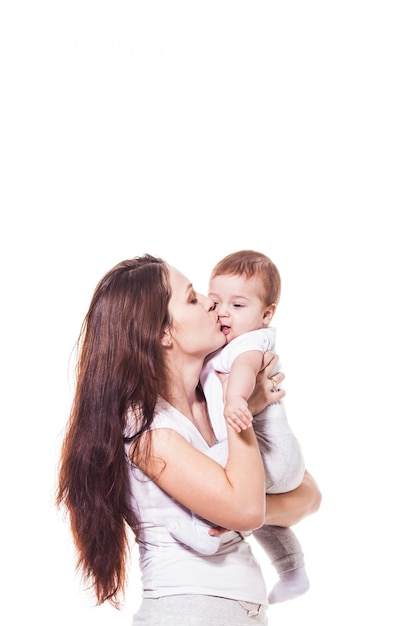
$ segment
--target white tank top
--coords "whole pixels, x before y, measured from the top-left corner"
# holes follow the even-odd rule
[[[137,467],[128,460],[130,471],[131,506],[137,514],[138,525],[133,530],[139,545],[140,563],[144,597],[149,598],[180,594],[194,594],[213,595],[267,605],[266,587],[260,567],[254,556],[248,543],[240,533],[232,531],[223,534],[220,549],[213,555],[207,556],[197,553],[176,541],[169,532],[166,526],[167,518],[182,518],[192,520],[191,512],[164,492]],[[227,442],[224,438],[213,446],[209,447],[199,432],[189,420],[166,402],[161,401],[158,405],[152,428],[169,428],[179,433],[197,449],[219,462],[223,467],[226,463],[228,451]],[[221,430],[213,424],[215,434],[221,434]],[[130,445],[126,443],[126,454]]]

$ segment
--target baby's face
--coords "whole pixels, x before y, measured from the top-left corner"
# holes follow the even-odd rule
[[[209,287],[209,296],[216,305],[216,310],[222,326],[222,331],[226,336],[228,342],[245,332],[264,328],[269,325],[270,318],[265,317],[265,306],[261,298],[261,289],[257,278],[247,278],[242,276],[228,275],[220,275],[210,280]]]

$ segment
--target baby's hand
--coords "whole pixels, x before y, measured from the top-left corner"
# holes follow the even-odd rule
[[[252,425],[253,417],[250,411],[249,411],[247,402],[242,396],[235,396],[228,400],[225,406],[224,413],[225,418],[228,424],[238,433],[248,428]]]

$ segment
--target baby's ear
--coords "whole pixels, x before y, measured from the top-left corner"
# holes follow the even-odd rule
[[[269,324],[273,317],[275,313],[277,306],[274,302],[265,309],[263,317],[263,321],[266,325]]]

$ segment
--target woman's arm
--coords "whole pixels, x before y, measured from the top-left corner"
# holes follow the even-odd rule
[[[318,511],[320,507],[322,496],[317,484],[311,474],[306,469],[303,481],[298,488],[290,492],[278,494],[266,494],[266,507],[265,524],[287,527],[294,525],[309,515]],[[226,527],[213,527],[208,533],[213,536],[219,536],[226,531]]]
[[[301,485],[294,490],[286,493],[270,495],[266,495],[266,511],[265,524],[276,525],[286,527],[294,525],[309,515],[318,511],[320,507],[322,496],[317,484],[311,474],[306,470]]]
[[[265,483],[263,465],[256,438],[252,427],[238,433],[228,426],[229,456],[225,468],[195,448],[174,430],[163,428],[156,429],[142,436],[132,459],[159,487],[186,507],[202,517],[210,520],[216,525],[241,531],[253,530],[263,525],[265,513]],[[147,462],[143,462],[145,449],[149,442],[150,451]]]

